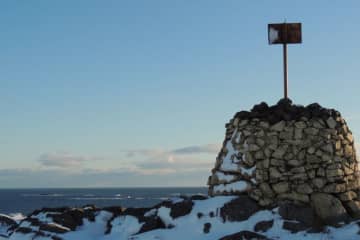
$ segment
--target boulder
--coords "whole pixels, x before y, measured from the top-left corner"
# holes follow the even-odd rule
[[[358,219],[360,218],[360,201],[349,201],[345,203],[344,204],[346,208],[347,208],[349,213],[351,216],[352,217]]]
[[[225,204],[220,210],[220,214],[223,219],[223,221],[243,221],[248,219],[248,218],[259,210],[259,206],[256,202],[246,195],[242,195],[231,201],[230,202]]]
[[[170,216],[175,219],[176,218],[186,215],[190,213],[194,204],[191,200],[185,200],[180,202],[179,202],[172,205],[171,208]]]
[[[33,232],[33,229],[28,227],[18,227],[20,228],[16,228],[15,232],[16,232],[24,234],[28,234]]]
[[[284,221],[283,224],[282,228],[291,232],[291,233],[295,233],[309,229],[310,227],[305,224],[300,222]]]
[[[324,193],[313,193],[311,196],[311,203],[318,217],[327,224],[333,225],[338,223],[341,222],[347,221],[349,220],[349,216],[346,211],[340,200],[332,195]]]
[[[269,220],[271,221],[261,221],[257,223],[256,224],[254,227],[254,231],[259,232],[265,232],[269,230],[271,227],[272,229],[273,223],[274,225],[274,220]]]
[[[83,210],[77,209],[71,209],[59,214],[47,214],[48,217],[51,217],[54,221],[54,222],[72,230],[73,231],[79,226],[80,226],[83,224],[84,212]]]
[[[248,231],[243,231],[223,237],[218,240],[271,240],[265,236],[254,232]]]
[[[153,217],[148,217],[143,221],[145,221],[138,233],[139,234],[141,233],[150,231],[158,229],[165,229],[166,227],[162,220],[157,216],[151,216]]]
[[[8,229],[13,229],[17,227],[18,226],[17,222],[8,216],[4,215],[0,215],[0,226],[5,227]]]
[[[205,223],[203,227],[203,232],[206,234],[210,232],[211,227],[211,223]]]
[[[291,202],[282,202],[279,207],[279,213],[282,218],[286,220],[296,221],[301,223],[308,228],[314,225],[316,219],[316,215],[314,211],[309,205],[301,204],[295,204]]]
[[[161,203],[156,206],[156,208],[160,208],[162,206],[166,207],[171,209],[170,214],[171,217],[175,219],[176,218],[186,215],[190,213],[194,204],[192,200],[190,199],[183,199],[185,200],[175,203],[170,202],[172,201],[166,201]]]
[[[128,215],[133,216],[139,219],[140,222],[145,222],[146,218],[144,217],[145,213],[151,210],[151,208],[128,208],[121,212],[122,217]],[[161,207],[163,203],[160,204],[155,206],[155,208]]]

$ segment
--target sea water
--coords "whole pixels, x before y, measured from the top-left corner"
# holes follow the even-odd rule
[[[45,207],[60,207],[64,206],[75,207],[79,207],[90,204],[93,204],[99,207],[110,206],[133,207],[150,207],[162,201],[183,195],[206,194],[207,192],[207,188],[195,187],[189,188],[100,188],[48,189],[0,189],[0,213],[9,214],[21,213],[25,215],[30,213],[35,210]]]

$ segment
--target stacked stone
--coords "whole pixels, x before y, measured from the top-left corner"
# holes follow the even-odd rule
[[[296,203],[309,203],[318,211],[324,211],[324,207],[338,207],[338,214],[349,214],[353,216],[360,216],[360,182],[359,163],[356,156],[354,140],[351,132],[339,112],[333,109],[326,109],[317,104],[312,104],[306,107],[295,105],[288,99],[282,99],[277,105],[269,107],[266,103],[257,104],[250,112],[240,111],[226,126],[226,136],[221,150],[217,158],[216,163],[208,182],[210,195],[222,195],[247,194],[262,206],[273,206],[284,200]]]

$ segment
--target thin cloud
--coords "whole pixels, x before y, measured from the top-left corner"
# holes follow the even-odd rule
[[[172,184],[176,185],[182,181],[186,181],[183,176],[191,176],[195,179],[199,179],[206,178],[214,164],[215,156],[220,149],[220,145],[214,144],[206,144],[204,145],[196,145],[173,149],[137,149],[129,151],[125,151],[120,155],[116,157],[112,157],[100,158],[66,152],[51,152],[42,154],[37,160],[41,165],[36,169],[30,170],[5,170],[1,171],[4,175],[17,176],[23,179],[31,179],[38,184],[40,180],[39,175],[51,179],[51,184],[58,185],[55,179],[64,185],[68,185],[68,179],[77,179],[76,181],[85,185],[85,179],[89,180],[89,184],[111,185],[111,180],[118,181],[119,185],[125,184],[126,185],[136,185],[159,184]],[[110,168],[104,168],[93,161],[99,159],[105,159],[113,164]],[[159,179],[163,180],[168,178],[173,180],[162,183]],[[179,179],[173,177],[178,175]]]
[[[220,150],[220,145],[216,144],[208,144],[204,145],[197,145],[184,147],[171,150],[155,149],[141,149],[129,151],[126,151],[126,157],[132,158],[134,166],[134,170],[140,174],[147,175],[163,175],[172,174],[176,172],[182,173],[187,172],[192,172],[208,170],[212,168],[216,154]],[[207,156],[203,154],[209,154]]]
[[[219,152],[221,146],[218,144],[208,144],[204,145],[196,145],[179,148],[171,150],[155,149],[141,149],[126,151],[126,156],[129,157],[133,157],[139,155],[141,155],[154,158],[155,157],[160,157],[166,155],[180,155],[201,154],[215,154]]]
[[[143,156],[152,157],[158,157],[163,155],[167,153],[167,151],[160,149],[137,149],[133,150],[125,151],[126,153],[126,157],[133,157],[141,155]]]
[[[220,146],[219,144],[209,144],[205,145],[195,146],[190,146],[173,150],[171,152],[174,154],[180,154],[178,155],[187,154],[200,154],[204,153],[211,154],[215,154],[219,152]]]
[[[38,160],[44,167],[50,167],[67,168],[80,167],[84,164],[83,163],[90,160],[95,159],[90,157],[72,154],[73,153],[63,152],[54,152],[52,153],[45,153],[40,156]]]

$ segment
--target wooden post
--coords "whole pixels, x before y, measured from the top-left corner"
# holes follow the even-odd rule
[[[283,60],[284,76],[284,98],[287,99],[288,97],[288,81],[287,64],[287,45],[285,42],[283,45]]]

